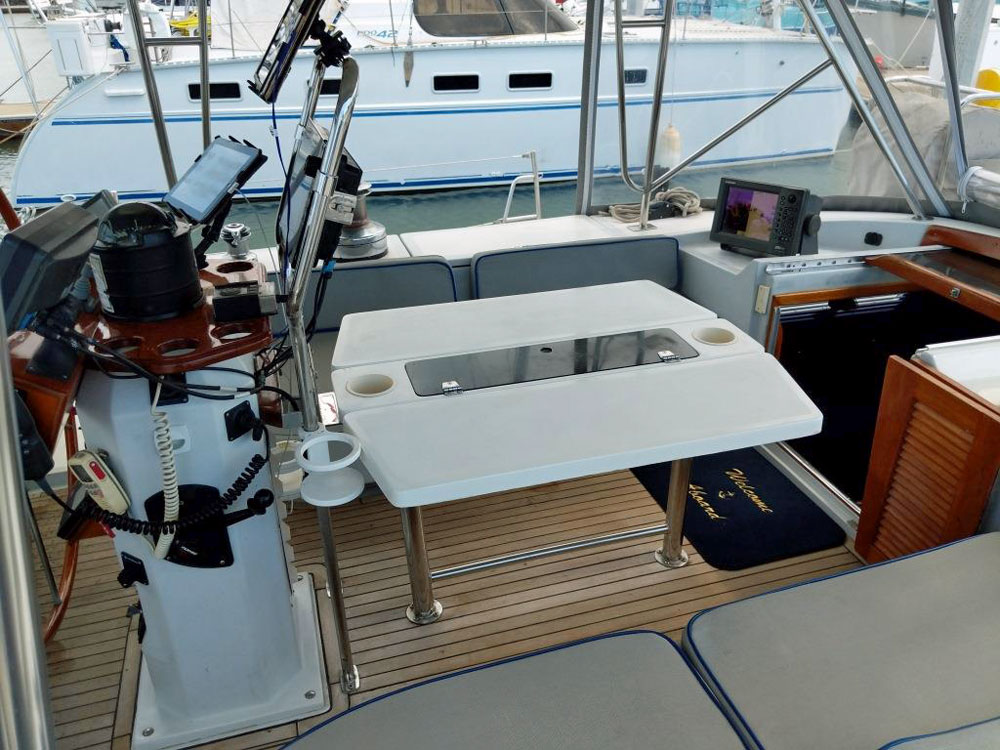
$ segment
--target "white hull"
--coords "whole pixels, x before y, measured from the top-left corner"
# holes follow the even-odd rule
[[[534,149],[545,180],[576,177],[582,37],[574,34],[486,44],[466,42],[416,46],[410,86],[404,82],[404,52],[398,48],[364,48],[354,51],[361,68],[361,95],[347,144],[376,190],[416,190],[505,183],[528,170],[527,161],[517,156]],[[130,70],[96,77],[73,89],[24,141],[14,176],[14,194],[19,205],[49,205],[67,194],[82,198],[104,188],[117,190],[123,199],[159,198],[166,187],[140,72]],[[813,38],[767,31],[720,34],[718,23],[713,34],[692,32],[673,42],[668,67],[678,71],[672,83],[676,93],[665,98],[662,126],[672,121],[681,134],[685,155],[822,60],[823,51]],[[821,155],[833,151],[850,105],[833,72],[828,71],[708,154],[700,164],[719,164]],[[271,111],[244,86],[257,64],[257,58],[212,59],[211,81],[240,83],[241,100],[212,102],[213,133],[248,140],[264,150],[269,159],[244,192],[251,197],[277,197],[285,181],[271,130]],[[180,175],[202,150],[199,102],[188,97],[188,84],[199,81],[196,62],[161,63],[156,74],[177,171]],[[654,74],[655,38],[632,38],[626,47],[627,67],[648,70],[645,84],[628,87],[630,161],[633,167],[643,162]],[[599,173],[617,170],[619,162],[614,80],[614,45],[605,41],[596,161]],[[312,55],[298,57],[275,110],[283,157],[289,158]],[[434,93],[432,76],[450,73],[479,73],[480,91],[468,93]],[[507,88],[508,72],[552,72],[552,89],[512,91]],[[321,112],[332,112],[335,96],[322,98]]]

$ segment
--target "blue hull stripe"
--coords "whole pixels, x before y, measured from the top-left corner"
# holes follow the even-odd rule
[[[463,114],[491,114],[535,111],[576,110],[580,108],[579,103],[547,104],[480,107],[376,110],[356,110],[354,118],[431,116]],[[85,125],[146,124],[153,123],[152,117],[141,115],[126,117],[55,118],[50,122],[54,126]],[[729,94],[664,97],[663,103],[698,103],[769,98],[778,92],[770,91]],[[212,115],[211,120],[215,122],[271,120],[271,114],[262,112],[257,114]],[[791,96],[834,93],[844,91],[840,86],[812,88],[793,92]],[[200,115],[170,115],[165,117],[166,122],[196,123],[201,121]],[[626,102],[628,106],[647,105],[652,104],[652,96]],[[300,115],[294,112],[275,115],[278,120],[298,120]],[[617,107],[616,101],[598,103],[598,107]],[[318,110],[318,115],[332,115],[333,109]]]
[[[522,173],[444,178],[409,179],[402,181],[372,180],[373,187],[380,191],[420,188],[436,188],[482,186],[501,183],[507,184]],[[694,163],[698,166],[713,166],[782,158],[819,156],[833,153],[835,149],[810,149],[798,151],[715,160],[699,160]],[[16,205],[41,205],[58,204],[62,200],[61,196],[16,196]],[[122,200],[160,200],[166,192],[122,191],[117,194]],[[272,187],[244,188],[241,192],[245,196],[266,197],[279,197],[282,191],[281,186]],[[544,180],[567,180],[576,178],[577,170],[545,170],[540,174]],[[613,175],[619,172],[619,167],[602,167],[594,170],[597,175]],[[74,197],[79,200],[90,198],[91,194],[79,194]]]

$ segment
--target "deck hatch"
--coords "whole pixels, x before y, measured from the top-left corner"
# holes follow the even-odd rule
[[[573,339],[406,362],[405,369],[417,396],[435,396],[447,391],[461,392],[643,365],[673,363],[699,356],[698,352],[670,328],[656,328],[592,337]]]

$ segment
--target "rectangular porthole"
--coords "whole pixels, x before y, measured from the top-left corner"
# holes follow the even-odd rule
[[[479,90],[479,74],[450,74],[448,75],[435,75],[433,78],[433,90],[436,92],[448,93],[459,92],[475,92]]]
[[[209,84],[209,90],[210,100],[237,100],[241,99],[241,91],[239,83],[231,82],[222,82],[216,83],[214,82]],[[201,97],[201,87],[200,83],[188,83],[189,98],[194,101],[200,101]]]
[[[335,96],[339,94],[341,82],[340,79],[324,79],[321,85],[320,95],[325,96]]]
[[[508,77],[508,89],[513,90],[525,89],[534,90],[551,89],[553,77],[551,72],[526,72],[522,73],[511,73]]]
[[[645,84],[647,79],[647,69],[626,69],[624,72],[624,81],[626,85],[638,85]]]

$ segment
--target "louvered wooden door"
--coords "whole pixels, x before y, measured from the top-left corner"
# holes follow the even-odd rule
[[[983,400],[942,378],[928,367],[893,356],[888,361],[856,542],[856,551],[869,562],[901,556],[972,535],[977,528],[1000,465],[1000,413]]]

